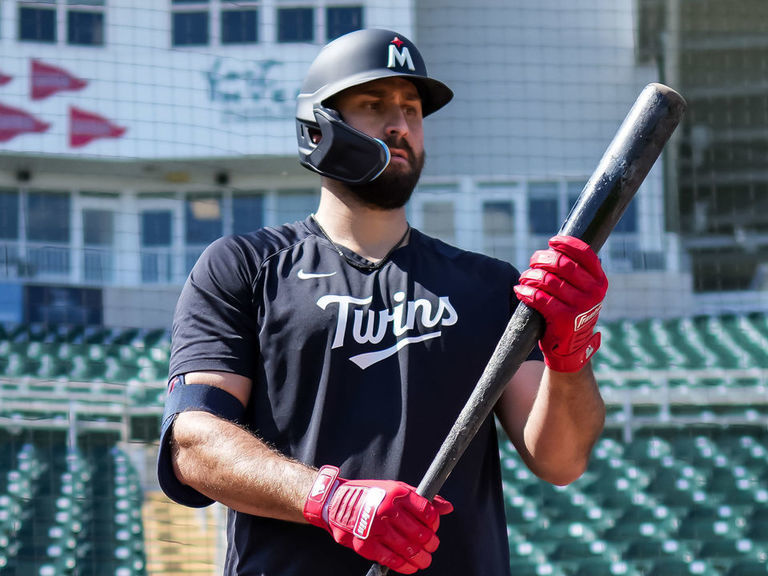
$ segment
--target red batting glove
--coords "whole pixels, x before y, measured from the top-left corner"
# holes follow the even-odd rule
[[[440,542],[435,533],[439,525],[440,515],[450,513],[454,507],[438,495],[431,501],[417,494],[414,487],[399,481],[369,480],[346,480],[338,477],[339,469],[333,466],[324,466],[320,470],[305,503],[303,513],[309,523],[326,529],[338,543],[353,549],[365,558],[405,574],[411,574],[430,565],[433,554]]]
[[[558,372],[578,372],[600,346],[600,333],[593,333],[608,286],[608,282],[596,253],[584,242],[571,236],[555,236],[549,240],[550,249],[537,251],[531,257],[530,268],[520,275],[520,284],[514,288],[519,300],[540,313],[546,321],[546,330],[539,344],[547,366]]]

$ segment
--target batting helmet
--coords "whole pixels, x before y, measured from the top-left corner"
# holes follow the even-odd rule
[[[445,84],[428,76],[422,56],[410,40],[394,31],[382,29],[366,29],[349,33],[331,42],[323,48],[311,65],[298,96],[296,122],[299,156],[302,165],[322,175],[345,182],[356,184],[370,182],[380,175],[389,163],[390,156],[388,147],[381,140],[368,136],[345,123],[336,111],[325,106],[328,99],[348,88],[374,80],[391,77],[402,77],[414,83],[421,97],[423,117],[448,104],[454,94]],[[312,132],[322,134],[318,143],[312,139]]]

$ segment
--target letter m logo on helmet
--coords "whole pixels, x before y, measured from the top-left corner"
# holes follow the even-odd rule
[[[388,59],[387,68],[393,69],[397,66],[402,67],[407,66],[409,70],[413,71],[417,70],[412,59],[408,46],[404,46],[404,42],[396,36],[389,45],[388,48]]]

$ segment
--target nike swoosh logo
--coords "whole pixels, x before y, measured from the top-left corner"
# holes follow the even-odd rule
[[[336,272],[326,273],[307,273],[302,269],[300,269],[297,274],[298,278],[302,280],[330,277],[336,274]]]
[[[393,346],[380,351],[365,353],[353,356],[349,359],[362,369],[366,369],[372,365],[393,355],[406,346],[416,343],[440,337],[441,331],[419,336],[404,338],[400,340]]]

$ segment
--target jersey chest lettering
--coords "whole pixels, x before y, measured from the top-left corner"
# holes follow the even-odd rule
[[[363,369],[392,355],[405,346],[442,336],[439,327],[455,325],[458,320],[458,315],[447,296],[439,297],[436,304],[423,298],[406,302],[406,294],[401,291],[392,295],[396,305],[390,309],[376,311],[368,309],[373,297],[361,298],[339,295],[326,295],[317,300],[317,306],[324,310],[337,305],[337,320],[332,349],[343,347],[349,334],[357,344],[380,344],[389,331],[399,340],[394,346],[353,356],[349,359]],[[420,328],[427,331],[416,330]]]

